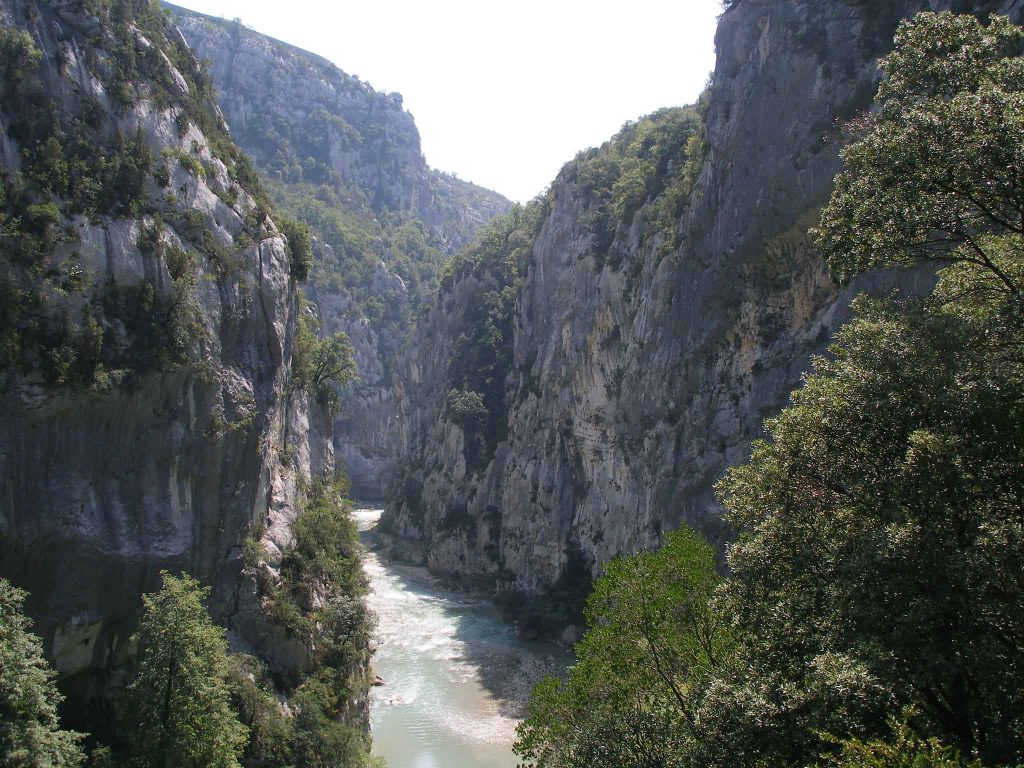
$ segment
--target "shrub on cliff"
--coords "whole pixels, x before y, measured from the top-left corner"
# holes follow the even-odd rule
[[[311,481],[302,494],[299,514],[293,526],[294,540],[282,554],[279,584],[267,585],[267,601],[272,615],[290,635],[310,650],[310,663],[306,670],[282,681],[289,697],[292,715],[284,721],[274,713],[273,686],[258,674],[235,682],[236,696],[242,700],[245,719],[252,724],[255,743],[276,742],[279,756],[273,760],[249,747],[256,760],[247,764],[264,768],[277,768],[290,765],[340,767],[368,765],[369,739],[352,720],[346,708],[367,689],[368,646],[374,620],[365,603],[367,586],[362,567],[362,552],[350,504],[344,499],[348,489],[347,478],[341,475],[332,481],[324,477]]]
[[[309,278],[313,264],[313,257],[311,236],[309,227],[305,224],[286,217],[278,217],[282,234],[286,237],[290,264],[290,272],[293,278],[301,282],[305,281]]]
[[[23,613],[24,592],[14,588],[6,579],[0,579],[0,765],[4,768],[70,768],[81,764],[84,757],[79,746],[80,734],[59,729],[57,709],[63,698],[58,691],[54,680],[55,674],[43,656],[42,641],[29,631],[32,623]]]

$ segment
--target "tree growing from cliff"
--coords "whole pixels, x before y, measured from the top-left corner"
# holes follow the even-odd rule
[[[279,217],[281,230],[287,240],[287,246],[290,262],[290,272],[293,278],[301,282],[308,280],[313,266],[313,256],[311,235],[309,227],[304,223],[285,217]]]
[[[131,716],[136,726],[133,736],[135,759],[146,768],[236,768],[249,734],[230,707],[230,692],[227,682],[229,667],[224,631],[214,625],[204,605],[210,591],[187,575],[177,578],[163,572],[161,590],[144,596],[145,612],[135,639],[139,647],[137,666],[128,690]]]
[[[347,334],[340,332],[323,338],[319,336],[320,324],[314,308],[305,299],[300,299],[300,311],[292,362],[292,380],[294,385],[316,397],[320,403],[334,413],[339,407],[339,399],[336,389],[342,387],[356,379],[358,374],[353,348]]]
[[[4,768],[68,768],[82,764],[83,754],[79,746],[80,734],[59,729],[57,707],[63,699],[54,682],[55,674],[44,657],[41,640],[30,632],[31,622],[22,612],[26,593],[15,588],[6,579],[0,579],[0,765]]]

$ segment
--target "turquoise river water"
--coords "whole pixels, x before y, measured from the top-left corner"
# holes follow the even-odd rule
[[[563,669],[572,657],[551,643],[521,641],[485,599],[465,596],[442,587],[422,569],[390,565],[370,551],[364,564],[370,583],[369,603],[379,619],[375,639],[374,673],[385,681],[371,695],[371,723],[375,754],[386,758],[389,768],[515,768],[516,760],[511,747],[530,687],[547,672]],[[361,530],[372,530],[382,510],[363,509],[355,511]]]

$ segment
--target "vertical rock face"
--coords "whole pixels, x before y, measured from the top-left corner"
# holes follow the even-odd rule
[[[400,396],[404,471],[385,518],[399,533],[430,540],[430,566],[440,572],[514,579],[521,588],[537,589],[556,580],[574,549],[594,563],[656,543],[661,531],[686,521],[720,543],[725,537],[712,487],[729,465],[745,460],[767,417],[781,410],[813,355],[823,352],[857,291],[924,290],[927,274],[874,274],[839,292],[806,236],[837,172],[842,123],[869,107],[880,76],[875,61],[889,49],[897,21],[920,10],[948,8],[949,3],[830,0],[741,0],[723,15],[716,39],[718,62],[706,100],[704,165],[671,237],[653,227],[651,203],[619,226],[613,248],[626,255],[627,269],[595,259],[587,198],[566,171],[556,181],[518,290],[514,322],[514,366],[506,382],[507,435],[484,470],[467,470],[464,431],[446,415],[447,369],[458,332],[453,309],[475,290],[470,277],[440,295],[405,353]],[[966,3],[975,12],[999,11],[1022,17],[1021,2]],[[454,509],[464,524],[450,525]]]
[[[285,185],[324,184],[344,191],[346,211],[368,219],[398,215],[421,222],[432,245],[449,255],[467,243],[484,223],[511,206],[503,196],[429,168],[421,152],[419,133],[399,94],[379,92],[321,57],[249,30],[237,22],[227,22],[170,5],[186,37],[200,58],[206,59],[234,137],[265,174]],[[360,292],[381,302],[383,315],[369,319],[352,290],[320,280],[313,288],[326,333],[342,331],[350,336],[359,360],[360,379],[343,393],[346,406],[336,422],[336,450],[353,483],[353,494],[364,499],[383,499],[393,474],[395,407],[391,360],[405,339],[410,312],[423,297],[416,286],[408,287],[393,271],[387,250],[377,256],[381,261]],[[319,263],[338,263],[338,256],[325,242],[318,245]]]
[[[19,59],[20,86],[8,71],[0,104],[5,247],[0,252],[5,361],[0,377],[0,573],[31,593],[28,608],[74,704],[83,705],[117,682],[117,670],[131,652],[128,641],[145,592],[158,587],[160,570],[186,571],[213,587],[211,610],[238,648],[259,652],[275,669],[291,669],[305,662],[289,647],[266,642],[273,625],[262,611],[253,578],[242,571],[241,544],[262,532],[268,551],[290,542],[299,475],[314,476],[334,470],[330,418],[301,394],[287,394],[298,303],[284,243],[271,220],[258,216],[251,170],[232,144],[216,105],[202,90],[198,67],[187,47],[159,18],[102,23],[79,3],[1,0],[0,19],[5,45],[37,50],[38,58],[7,56],[5,66]],[[52,202],[52,213],[27,257],[12,245],[19,221]],[[67,160],[41,159],[47,130]],[[36,122],[36,104],[45,104],[46,122]],[[81,134],[88,139],[83,152],[72,149]],[[61,173],[81,174],[65,186]]]

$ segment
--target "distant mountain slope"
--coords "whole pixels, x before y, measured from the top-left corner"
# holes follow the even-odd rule
[[[399,94],[380,92],[321,57],[253,31],[237,22],[226,21],[168,5],[198,56],[211,62],[211,72],[235,139],[272,178],[294,183],[341,185],[362,193],[366,205],[375,213],[415,213],[426,226],[430,237],[451,253],[467,243],[484,222],[509,208],[509,201],[497,193],[429,168],[421,152],[419,133]]]
[[[453,253],[470,241],[482,225],[511,206],[503,196],[428,167],[421,151],[419,134],[399,95],[381,93],[321,57],[253,31],[238,22],[221,20],[169,5],[196,55],[209,61],[211,74],[235,141],[253,157],[278,207],[311,226],[318,241],[312,294],[320,308],[326,331],[346,331],[357,347],[361,380],[349,390],[351,406],[339,416],[336,432],[338,454],[352,478],[354,491],[361,496],[382,496],[391,478],[394,416],[391,364],[409,329],[413,311],[437,286],[438,278]]]

